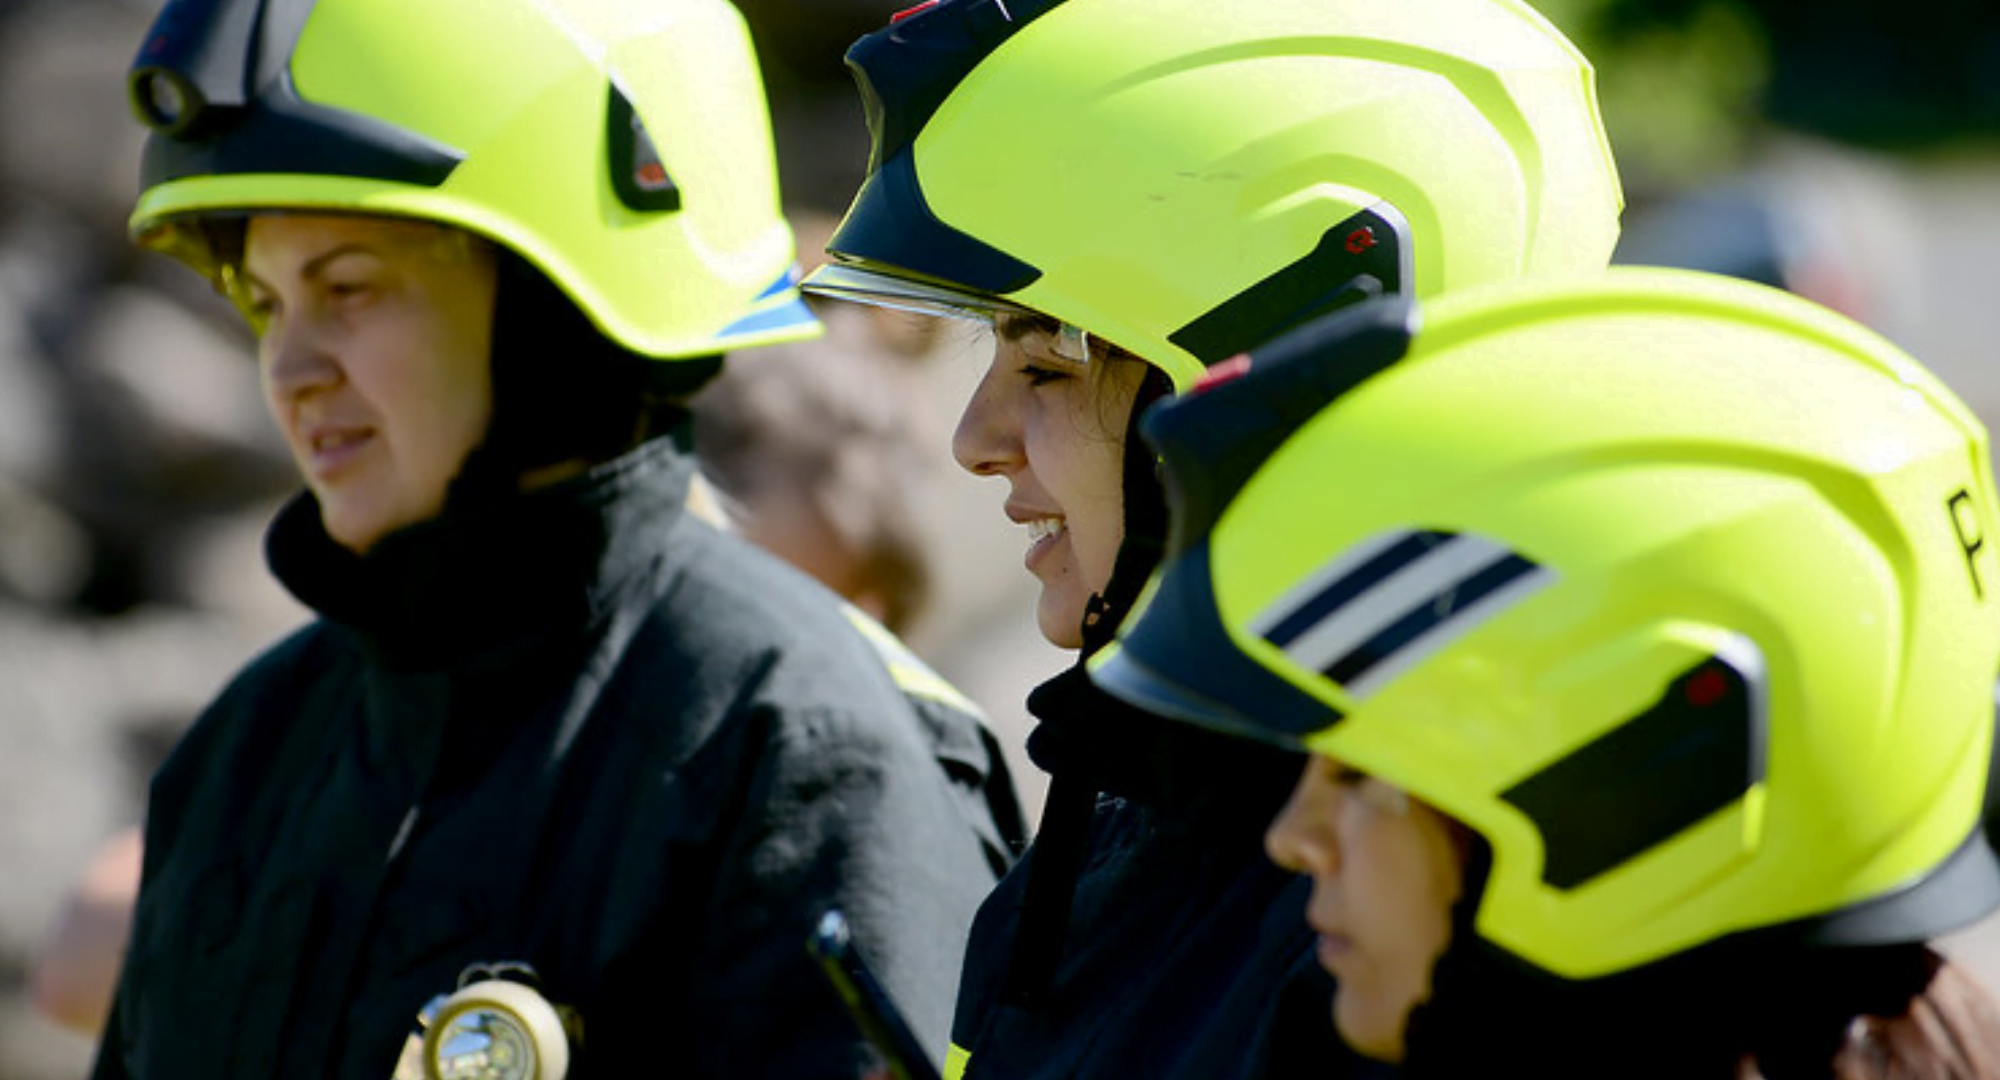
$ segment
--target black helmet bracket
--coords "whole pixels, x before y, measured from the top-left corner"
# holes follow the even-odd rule
[[[312,103],[299,97],[288,70],[292,49],[318,0],[172,0],[157,18],[127,76],[128,94],[134,115],[151,130],[141,165],[142,188],[195,175],[271,172],[356,176],[432,186],[442,183],[464,156],[461,151],[374,118]]]

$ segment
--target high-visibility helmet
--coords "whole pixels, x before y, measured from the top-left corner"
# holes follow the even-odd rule
[[[1833,313],[1766,287],[1685,271],[1616,270],[1594,283],[1508,282],[1426,303],[1420,330],[1408,302],[1391,298],[1341,313],[1254,353],[1246,376],[1156,408],[1144,429],[1164,459],[1176,532],[1139,611],[1091,671],[1098,684],[1153,711],[1320,752],[1413,793],[1485,838],[1493,859],[1474,922],[1478,936],[1563,979],[1602,977],[1738,934],[1773,933],[1831,945],[1919,940],[1973,920],[2000,903],[2000,875],[1979,828],[1989,777],[2000,644],[2000,526],[1985,429],[1943,385],[1884,340]]]
[[[1596,107],[1591,66],[1555,28],[1518,0],[943,0],[856,42],[846,58],[861,88],[874,140],[869,176],[827,249],[834,262],[808,278],[808,290],[901,307],[1032,310],[1106,339],[1162,367],[1184,391],[1208,365],[1336,306],[1384,291],[1428,295],[1493,279],[1602,270],[1615,242],[1623,197]]]
[[[212,215],[286,209],[405,216],[447,224],[489,238],[526,259],[562,289],[604,334],[635,353],[661,358],[706,356],[735,347],[809,336],[817,327],[796,292],[793,239],[782,217],[765,98],[741,16],[724,0],[282,0],[171,0],[141,48],[128,77],[134,110],[152,130],[143,155],[142,193],[129,225],[141,244],[173,254],[218,280],[224,273],[201,222]]]

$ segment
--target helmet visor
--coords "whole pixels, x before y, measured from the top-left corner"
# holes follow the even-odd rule
[[[1015,317],[1055,323],[1050,346],[1059,357],[1085,364],[1091,356],[1091,336],[1082,328],[1050,317],[1041,312],[1001,298],[844,264],[830,263],[816,268],[800,285],[806,293],[924,315],[972,321],[991,326],[1004,318]]]

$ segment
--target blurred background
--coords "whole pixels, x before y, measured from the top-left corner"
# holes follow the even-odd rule
[[[245,332],[193,274],[129,247],[122,227],[135,187],[139,130],[126,116],[122,76],[158,0],[0,0],[0,1080],[68,1080],[87,1072],[92,1043],[31,1010],[28,975],[70,891],[113,838],[139,820],[146,778],[190,718],[250,654],[305,618],[262,568],[261,529],[294,476],[259,404]],[[1539,7],[1596,61],[1603,106],[1630,200],[1619,260],[1703,267],[1790,288],[1866,322],[1928,363],[1990,422],[2000,416],[2000,7],[1991,0],[1540,0]],[[948,434],[985,356],[974,332],[860,309],[833,312],[825,342],[742,354],[702,405],[701,447],[751,537],[796,560],[900,627],[914,647],[988,709],[1013,752],[1026,803],[1038,807],[1044,780],[1020,755],[1025,691],[1066,662],[1035,633],[1023,534],[1000,515],[1005,484],[972,480],[950,464]],[[764,58],[789,206],[809,265],[861,177],[867,146],[861,111],[840,60],[848,42],[883,23],[904,0],[741,0]],[[1985,926],[1952,944],[2000,989],[2000,954]]]

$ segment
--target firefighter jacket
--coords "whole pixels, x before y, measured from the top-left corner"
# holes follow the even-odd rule
[[[152,781],[136,932],[94,1075],[101,1079],[387,1078],[421,1008],[475,963],[527,963],[548,1000],[578,1010],[582,1037],[570,1076],[854,1077],[870,1052],[803,944],[824,907],[844,908],[859,946],[920,1031],[941,1045],[968,920],[1015,851],[1021,828],[1009,778],[991,736],[943,684],[902,653],[886,656],[831,594],[783,564],[683,512],[694,462],[668,437],[566,482],[447,513],[392,535],[358,558],[330,542],[307,495],[283,511],[266,539],[273,572],[321,617],[255,660],[201,716]]]
[[[1111,1080],[1243,1080],[1284,1077],[1342,1080],[1385,1072],[1340,1044],[1331,1024],[1332,980],[1317,964],[1305,911],[1310,882],[1273,866],[1263,854],[1262,832],[1292,788],[1301,758],[1161,720],[1124,705],[1090,685],[1080,665],[1037,689],[1028,704],[1040,723],[1030,742],[1031,755],[1053,774],[1048,806],[1034,845],[978,911],[963,973],[946,1072],[947,1080]]]

